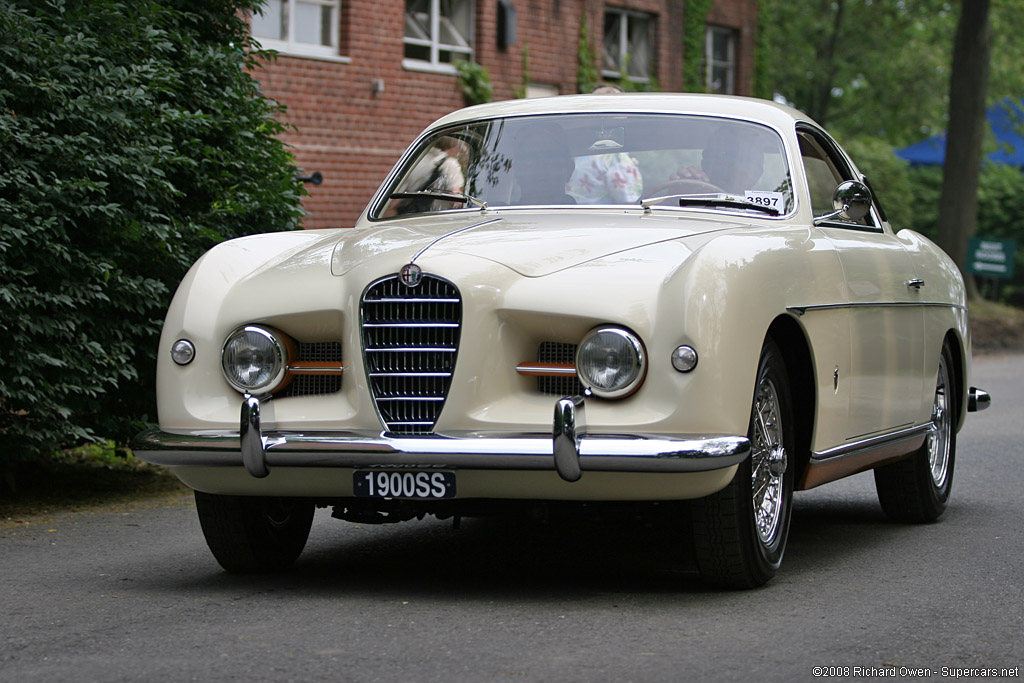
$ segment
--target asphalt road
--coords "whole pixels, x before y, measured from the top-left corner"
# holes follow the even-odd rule
[[[1024,662],[1024,537],[1022,530],[1024,356],[976,359],[974,383],[993,394],[993,408],[971,416],[960,435],[952,504],[939,524],[909,527],[886,522],[877,502],[870,473],[797,495],[790,543],[782,572],[763,589],[745,592],[711,591],[695,579],[685,536],[676,527],[627,521],[599,528],[582,520],[466,520],[458,531],[449,523],[430,520],[375,528],[337,521],[319,511],[309,545],[292,572],[278,577],[240,577],[223,574],[206,549],[190,498],[101,511],[58,514],[0,530],[0,681],[289,680],[374,681],[571,681],[808,680],[827,677],[911,677],[911,669],[928,668],[934,680],[972,668],[1008,668],[1018,678]]]

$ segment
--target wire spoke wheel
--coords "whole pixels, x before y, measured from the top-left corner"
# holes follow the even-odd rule
[[[937,368],[935,388],[928,435],[923,446],[907,458],[875,469],[874,473],[877,493],[881,506],[888,517],[894,521],[923,523],[936,521],[943,513],[949,500],[954,472],[959,389],[954,373],[952,349],[947,345],[942,349]]]
[[[949,473],[950,453],[950,436],[953,430],[951,420],[952,413],[949,409],[947,396],[950,385],[949,372],[945,362],[940,362],[937,379],[937,383],[932,412],[932,419],[933,433],[929,435],[927,442],[928,456],[928,461],[934,486],[941,488],[944,486]]]
[[[751,468],[752,503],[758,535],[764,545],[771,546],[778,535],[784,504],[784,477],[786,466],[786,452],[783,444],[779,401],[777,391],[771,380],[765,377],[758,386],[754,407],[754,415],[752,439]]]
[[[751,445],[751,456],[739,465],[731,483],[720,492],[693,502],[691,507],[694,547],[698,568],[703,578],[710,583],[728,588],[750,588],[760,586],[772,578],[780,566],[788,537],[791,516],[794,475],[789,456],[795,441],[789,382],[782,354],[772,339],[767,339],[763,348],[754,387],[748,432]]]

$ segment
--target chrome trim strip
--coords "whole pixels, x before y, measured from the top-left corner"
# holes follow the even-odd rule
[[[287,367],[287,372],[291,374],[314,375],[319,375],[324,374],[333,375],[344,374],[344,365],[332,366],[293,366],[291,365]]]
[[[421,400],[444,400],[444,396],[381,396],[376,399],[379,400],[388,400],[393,401],[410,400],[414,401]],[[376,376],[380,378],[380,375]]]
[[[461,303],[459,299],[445,298],[410,298],[406,299],[398,298],[384,298],[382,299],[374,299],[373,303],[398,303],[402,304],[407,303],[430,303],[453,304]]]
[[[454,353],[458,350],[454,348],[432,347],[374,347],[364,349],[365,352],[370,353],[386,352],[399,353]]]
[[[455,235],[504,220],[499,217],[461,228],[445,234],[437,238],[429,243],[418,252],[410,259],[409,263],[412,264],[429,249],[441,241]]]
[[[369,323],[361,326],[364,328],[371,329],[404,328],[457,328],[461,325],[457,323]],[[378,303],[376,300],[369,303]]]
[[[811,455],[798,486],[798,490],[805,490],[861,472],[900,460],[914,453],[924,445],[929,435],[934,433],[934,425],[928,424],[900,430],[889,434],[861,440]]]
[[[854,455],[863,451],[872,450],[882,446],[897,443],[918,437],[927,435],[933,427],[931,423],[928,423],[865,439],[835,447],[821,452],[812,452],[811,456],[812,460],[823,461]]]
[[[892,308],[915,307],[932,307],[953,308],[967,311],[966,306],[958,304],[938,302],[851,302],[847,303],[823,304],[800,306],[788,306],[787,310],[801,316],[810,311],[828,310],[850,308]]]
[[[516,370],[518,374],[528,375],[532,376],[536,375],[545,376],[577,376],[575,366],[569,367],[560,367],[552,365],[547,365],[523,363],[517,366]]]
[[[454,469],[518,470],[555,471],[553,433],[493,433],[461,432],[427,437],[391,438],[378,432],[327,432],[266,431],[259,440],[265,445],[263,466],[268,470],[277,467],[348,467],[401,466],[444,467]],[[745,437],[722,435],[703,435],[684,438],[654,435],[579,434],[577,430],[580,471],[602,471],[676,473],[707,471],[728,468],[741,462],[749,455],[750,443]],[[178,434],[154,428],[140,434],[131,442],[135,455],[144,461],[163,466],[206,466],[237,467],[243,465],[240,432],[225,430],[199,430]]]

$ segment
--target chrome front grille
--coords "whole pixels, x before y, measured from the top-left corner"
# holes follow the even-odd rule
[[[362,341],[369,385],[379,414],[387,431],[396,434],[420,434],[431,433],[444,405],[454,371],[460,335],[462,306],[459,291],[451,282],[425,274],[418,286],[408,288],[395,275],[374,282],[363,294],[361,305]]]

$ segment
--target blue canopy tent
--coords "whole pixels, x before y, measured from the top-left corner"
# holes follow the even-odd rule
[[[1024,167],[1024,137],[1021,133],[1024,129],[1024,112],[1021,108],[1023,101],[1019,102],[1005,101],[987,108],[987,118],[997,143],[997,149],[987,156],[988,161],[1020,167]],[[943,133],[915,144],[896,150],[897,155],[915,165],[941,165],[944,161],[947,134]]]

